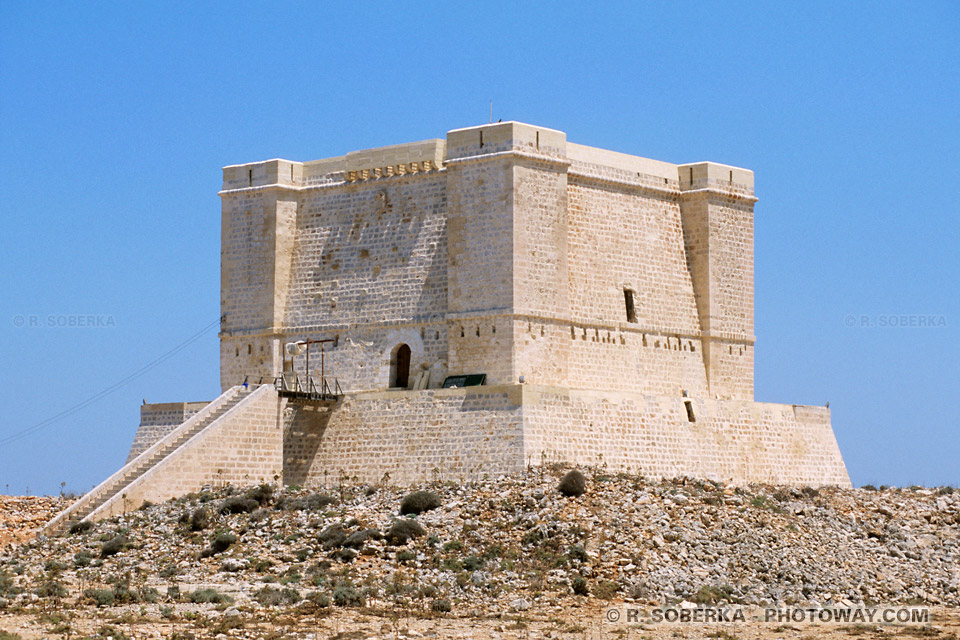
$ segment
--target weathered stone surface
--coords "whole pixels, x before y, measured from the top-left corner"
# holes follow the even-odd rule
[[[117,492],[97,519],[129,507],[122,501],[158,500],[211,483],[271,480],[302,486],[321,486],[331,475],[406,483],[442,478],[474,479],[551,462],[593,465],[663,477],[687,475],[724,481],[850,486],[827,408],[754,402],[753,172],[711,162],[677,165],[569,143],[563,132],[512,121],[449,131],[445,139],[390,146],[307,163],[277,160],[224,167],[221,195],[221,384],[227,391],[288,375],[337,378],[345,394],[333,408],[286,401],[263,390],[159,460],[137,485]],[[176,429],[176,422],[203,410],[199,404],[145,405],[130,459]],[[446,376],[485,373],[484,387],[439,389]],[[312,358],[286,355],[286,343],[321,338],[333,340],[312,350]]]

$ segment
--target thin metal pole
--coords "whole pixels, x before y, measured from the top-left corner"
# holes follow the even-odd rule
[[[309,338],[306,342],[306,371],[305,375],[307,388],[308,393],[310,389],[309,362],[310,346],[310,341]]]

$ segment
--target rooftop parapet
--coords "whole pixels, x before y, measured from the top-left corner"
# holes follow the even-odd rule
[[[452,130],[447,133],[446,156],[447,162],[467,159],[474,157],[512,151],[566,160],[567,151],[566,134],[560,131],[516,122],[506,122]]]
[[[445,141],[439,138],[422,141],[351,152],[345,156],[344,167],[348,181],[428,171],[442,168],[445,150]],[[369,172],[367,176],[363,176],[364,171]]]
[[[498,153],[513,152],[569,163],[572,171],[588,177],[626,182],[637,182],[683,192],[707,189],[742,197],[752,197],[754,192],[754,174],[750,170],[712,162],[703,162],[678,165],[627,154],[567,142],[565,132],[512,121],[451,130],[445,139],[434,139],[355,151],[345,155],[302,163],[279,159],[223,167],[223,191],[269,186],[297,188],[334,183],[363,181],[444,169],[445,164]]]
[[[223,167],[223,191],[254,187],[275,186],[301,187],[343,182],[352,182],[438,170],[442,168],[445,151],[445,141],[440,138],[351,152],[346,155],[301,163],[278,159]]]
[[[681,191],[691,191],[707,189],[725,192],[737,195],[747,195],[752,196],[754,192],[754,175],[753,171],[728,165],[711,162],[701,162],[678,165],[679,184]]]
[[[303,176],[303,164],[283,159],[273,159],[265,161],[223,167],[223,182],[222,191],[271,185],[278,185],[295,187],[301,184]]]

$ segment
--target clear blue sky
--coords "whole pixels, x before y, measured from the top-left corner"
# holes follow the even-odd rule
[[[756,171],[756,396],[765,401],[832,405],[835,433],[855,484],[959,484],[960,254],[960,6],[957,2],[559,3],[53,3],[0,0],[0,364],[0,440],[36,424],[118,382],[218,319],[221,166],[279,157],[304,161],[366,148],[443,136],[447,130],[486,122],[491,98],[496,118],[519,120],[566,131],[571,141],[678,163],[711,160]],[[121,466],[137,425],[141,401],[211,400],[219,392],[217,334],[210,332],[148,373],[84,409],[0,449],[0,493],[85,491]],[[50,327],[90,313],[105,327]],[[891,319],[934,326],[889,326]]]

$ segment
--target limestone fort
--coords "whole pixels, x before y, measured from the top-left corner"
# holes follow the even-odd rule
[[[272,482],[312,486],[345,475],[369,482],[409,483],[437,477],[479,479],[549,462],[595,465],[656,477],[693,476],[729,481],[851,486],[831,425],[829,408],[754,401],[754,176],[750,170],[709,162],[677,165],[572,143],[559,131],[513,121],[449,131],[444,138],[379,148],[311,162],[274,160],[224,167],[222,191],[220,378],[223,395],[209,403],[146,404],[126,465],[51,524],[84,517],[97,519],[214,484]]]

